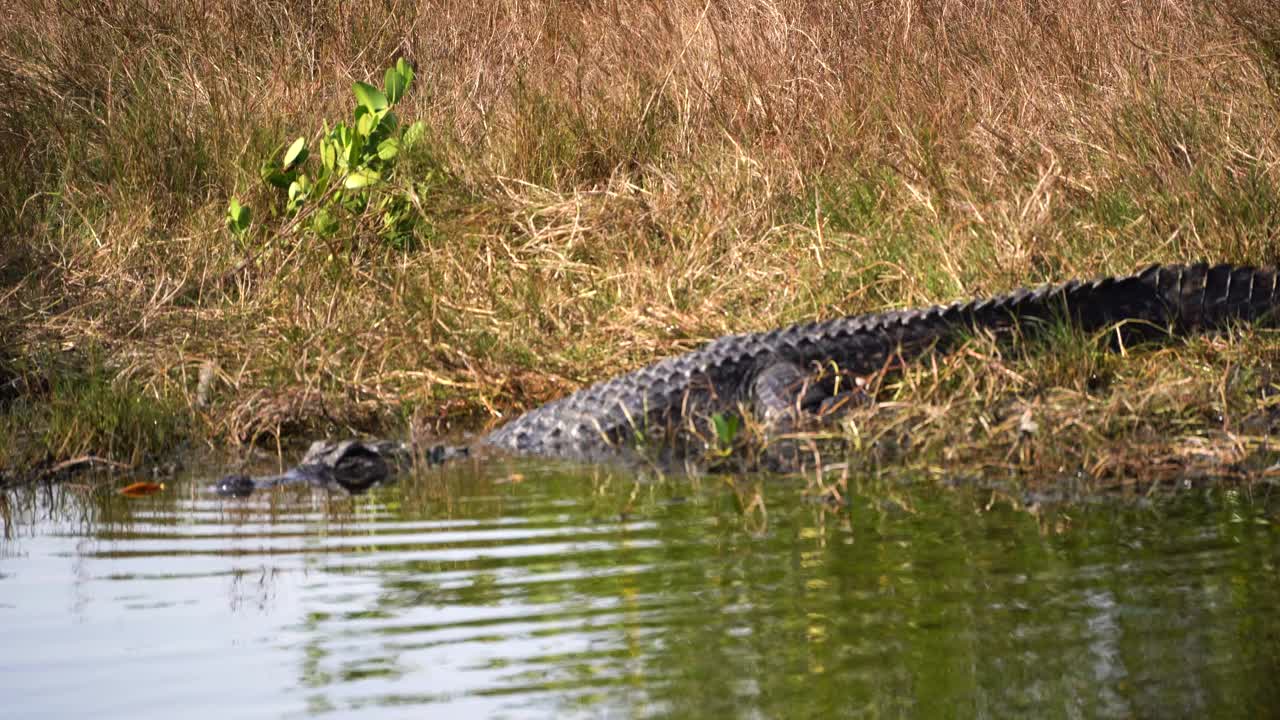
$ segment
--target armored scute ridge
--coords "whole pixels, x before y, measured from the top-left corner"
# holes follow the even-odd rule
[[[796,415],[821,409],[842,385],[814,373],[817,368],[837,367],[842,374],[865,375],[881,370],[892,359],[908,360],[930,350],[943,351],[972,333],[1029,333],[1047,323],[1068,321],[1089,332],[1115,325],[1127,341],[1218,327],[1232,321],[1272,321],[1278,303],[1276,270],[1241,266],[1155,265],[1137,274],[1018,290],[998,297],[911,310],[897,310],[792,326],[767,332],[722,337],[701,348],[591,386],[526,413],[482,438],[479,443],[522,454],[594,460],[610,457],[655,435],[668,438],[715,413],[747,409],[768,423],[785,422]],[[345,443],[346,452],[308,453],[331,464],[312,473],[332,479],[332,467],[364,444]],[[241,486],[254,487],[258,482],[240,478]],[[355,464],[368,476],[368,461]],[[262,481],[278,485],[284,475]]]
[[[1246,267],[1193,265],[1189,266],[1153,266],[1137,274],[1021,290],[993,298],[913,310],[898,310],[793,326],[768,332],[722,337],[691,353],[671,358],[593,386],[533,410],[489,434],[483,442],[519,453],[587,458],[603,456],[626,444],[637,428],[674,426],[688,420],[691,413],[709,414],[747,406],[768,413],[778,408],[762,405],[759,379],[780,376],[801,381],[816,366],[835,365],[848,374],[869,374],[882,368],[892,355],[908,359],[930,349],[945,350],[950,343],[971,332],[1006,332],[1015,327],[1025,331],[1045,322],[1066,318],[1088,331],[1127,321],[1125,332],[1131,337],[1211,328],[1232,320],[1255,320],[1272,313],[1276,305],[1276,271]],[[792,400],[785,391],[778,398]]]

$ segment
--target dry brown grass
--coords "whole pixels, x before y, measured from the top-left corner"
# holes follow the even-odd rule
[[[815,493],[841,495],[851,478],[877,477],[880,470],[923,472],[945,479],[974,478],[1008,487],[1010,483],[1036,494],[1122,492],[1152,494],[1205,480],[1237,482],[1280,476],[1280,447],[1273,438],[1280,429],[1280,397],[1272,368],[1280,354],[1280,333],[1248,330],[1195,338],[1188,342],[1121,353],[1105,352],[1095,339],[1074,335],[1015,349],[979,339],[952,355],[910,368],[878,388],[876,404],[856,408],[823,433],[801,439],[802,457]]]
[[[41,355],[64,346],[104,353],[132,389],[185,406],[203,435],[248,440],[266,433],[346,431],[411,421],[443,433],[460,424],[483,425],[589,382],[720,335],[803,319],[943,300],[1080,275],[1128,271],[1147,262],[1203,259],[1275,264],[1280,213],[1280,11],[1265,0],[1011,3],[610,2],[199,3],[131,0],[84,4],[18,0],[0,34],[0,219],[3,340],[9,373],[41,375]],[[277,142],[348,112],[350,81],[375,78],[400,55],[417,66],[418,84],[401,113],[431,127],[427,163],[443,174],[425,209],[435,229],[419,251],[400,253],[357,234],[348,259],[287,238],[259,252],[247,272],[230,273],[246,259],[221,225],[226,199],[234,193],[265,204],[256,166]],[[196,402],[200,367],[216,367],[207,405]],[[913,389],[921,409],[933,396]]]

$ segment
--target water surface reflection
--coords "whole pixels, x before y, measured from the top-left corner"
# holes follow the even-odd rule
[[[126,716],[295,717],[331,712],[400,717],[437,709],[452,716],[1020,716],[1054,717],[1265,716],[1280,709],[1280,586],[1277,582],[1276,504],[1259,491],[1188,491],[1152,503],[1129,500],[1072,505],[1040,518],[992,500],[989,491],[944,490],[932,482],[866,482],[840,507],[807,499],[797,481],[647,480],[612,470],[585,470],[542,465],[467,464],[424,473],[355,500],[297,490],[238,502],[212,498],[181,478],[160,496],[137,501],[62,487],[10,492],[0,556],[0,694],[11,717]]]

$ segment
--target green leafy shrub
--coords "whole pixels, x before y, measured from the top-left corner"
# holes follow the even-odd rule
[[[426,128],[420,120],[402,128],[392,109],[404,96],[414,77],[413,69],[402,58],[385,73],[383,89],[358,81],[352,86],[356,102],[351,123],[339,122],[331,128],[326,123],[317,140],[318,163],[308,146],[307,138],[299,136],[287,148],[282,145],[261,165],[262,180],[279,191],[280,202],[274,209],[274,216],[287,219],[279,234],[302,233],[330,241],[344,231],[354,236],[368,230],[399,249],[411,245],[418,216],[415,211],[418,197],[425,192],[425,186],[397,175],[397,164],[403,153],[422,139]],[[227,211],[227,228],[243,244],[248,243],[252,233],[252,215],[249,207],[232,197]]]

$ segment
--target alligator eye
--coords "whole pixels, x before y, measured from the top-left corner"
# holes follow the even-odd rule
[[[225,497],[247,497],[255,490],[254,485],[252,480],[249,476],[240,474],[226,476],[220,479],[213,487],[214,492]]]

